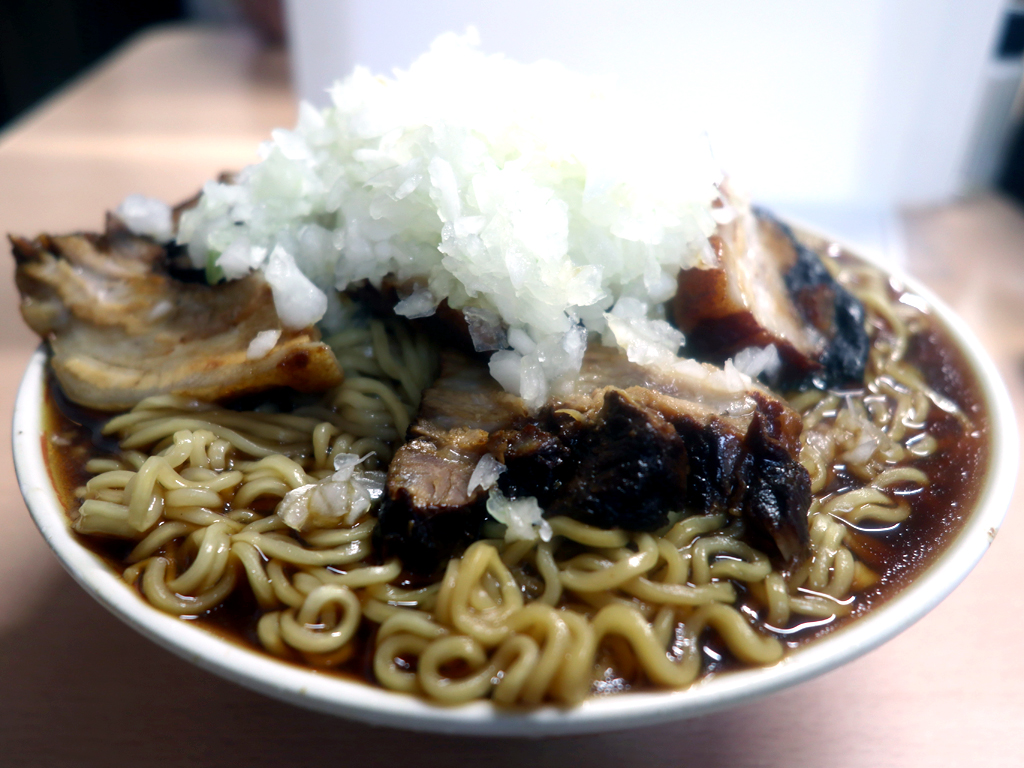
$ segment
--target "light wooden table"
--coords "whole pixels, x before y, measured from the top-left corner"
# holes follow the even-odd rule
[[[541,741],[491,740],[429,736],[373,728],[301,710],[247,691],[183,662],[118,622],[71,581],[35,531],[19,496],[6,437],[0,445],[0,765],[235,765],[246,766],[405,765],[625,766],[1024,766],[1024,601],[1020,590],[1024,540],[1019,492],[1002,531],[980,566],[954,594],[918,624],[882,648],[830,674],[749,705],[695,720],[622,733]],[[99,228],[104,212],[134,191],[173,201],[185,198],[222,169],[242,167],[273,126],[290,126],[295,115],[282,54],[260,50],[245,36],[166,27],[139,38],[0,136],[0,232],[25,234]],[[906,216],[911,268],[956,308],[988,345],[1010,385],[1018,414],[1024,414],[1024,216],[1004,200],[987,198]],[[0,280],[0,413],[6,435],[18,379],[37,340],[20,323],[12,283]]]

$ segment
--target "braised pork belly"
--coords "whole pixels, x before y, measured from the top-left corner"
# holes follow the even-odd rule
[[[595,346],[588,349],[580,376],[570,390],[553,398],[536,413],[492,382],[482,361],[448,352],[438,381],[424,393],[423,405],[406,442],[395,455],[389,469],[386,500],[380,512],[379,538],[387,554],[397,554],[412,571],[430,571],[478,536],[485,517],[486,488],[470,488],[470,480],[481,459],[489,455],[505,468],[496,483],[508,498],[535,497],[548,516],[565,515],[599,527],[651,532],[666,525],[672,511],[728,512],[742,519],[753,538],[786,563],[800,558],[808,541],[806,514],[810,501],[810,479],[798,460],[801,419],[781,399],[737,373],[683,359],[670,366],[633,365],[618,349]]]
[[[862,305],[835,280],[818,255],[798,240],[791,229],[765,212],[736,204],[734,218],[719,225],[716,233],[710,237],[714,262],[707,268],[681,269],[673,309],[676,323],[686,336],[685,354],[718,365],[746,350],[775,346],[779,359],[777,370],[768,370],[766,378],[774,385],[793,387],[812,385],[822,388],[862,384],[869,345]]]
[[[139,237],[114,226],[102,235],[41,236],[32,241],[12,236],[22,314],[27,324],[50,344],[52,369],[68,398],[81,405],[105,411],[124,410],[153,395],[174,394],[214,401],[285,386],[303,392],[320,392],[342,381],[340,366],[315,327],[292,330],[283,328],[275,310],[271,289],[259,273],[215,287],[172,277],[165,248],[148,238]],[[250,346],[260,332],[270,332],[256,348]]]

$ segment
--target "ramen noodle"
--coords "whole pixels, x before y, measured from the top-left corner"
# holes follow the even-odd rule
[[[178,396],[155,396],[110,419],[82,413],[61,399],[54,383],[54,431],[78,450],[50,453],[69,499],[72,526],[154,607],[249,643],[283,660],[337,672],[447,705],[486,697],[501,705],[577,704],[586,697],[640,688],[684,688],[700,678],[744,666],[774,664],[801,645],[846,624],[907,583],[953,534],[971,504],[987,449],[986,419],[959,355],[922,303],[875,268],[845,255],[823,261],[866,308],[871,345],[863,388],[792,391],[787,400],[803,419],[800,461],[811,477],[810,550],[800,562],[783,567],[751,544],[741,517],[672,509],[666,525],[654,532],[603,530],[566,517],[550,518],[550,539],[506,541],[497,521],[432,577],[407,572],[398,558],[383,559],[374,544],[375,506],[387,465],[417,412],[420,396],[436,372],[438,349],[403,319],[372,320],[327,338],[346,374],[342,384],[318,398],[269,398],[232,409]],[[299,497],[317,521],[315,493],[367,494],[361,513],[295,529],[285,523],[285,508]],[[366,457],[358,466],[337,467],[338,456]]]

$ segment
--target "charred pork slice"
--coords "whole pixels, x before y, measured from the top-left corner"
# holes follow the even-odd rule
[[[48,342],[52,352],[51,366],[66,396],[79,405],[107,411],[126,410],[148,396],[170,393],[217,401],[285,386],[304,392],[323,391],[341,382],[343,376],[331,349],[322,343],[315,327],[296,330],[283,329],[274,308],[271,289],[259,274],[217,286],[185,282],[170,276],[166,250],[148,238],[141,238],[115,227],[103,235],[42,236],[33,241],[12,237],[22,315],[29,326]],[[274,347],[254,359],[249,356],[249,344],[262,331],[279,332]]]
[[[420,573],[432,572],[455,552],[477,538],[486,514],[484,506],[486,492],[479,489],[468,490],[469,481],[478,462],[486,452],[491,433],[527,417],[527,409],[521,399],[504,392],[490,376],[486,364],[453,351],[443,353],[439,378],[423,394],[419,414],[409,429],[406,442],[398,450],[389,465],[386,496],[379,513],[378,543],[386,556],[398,555],[408,570]]]
[[[507,468],[497,482],[509,497],[536,496],[548,516],[567,515],[599,527],[650,531],[665,525],[669,511],[687,509],[701,512],[728,511],[746,518],[752,537],[786,562],[800,557],[808,541],[806,514],[810,501],[810,478],[797,460],[801,419],[784,403],[737,374],[683,359],[671,367],[635,366],[617,349],[591,347],[574,391],[551,401],[537,413],[530,413],[521,400],[500,390],[482,362],[447,352],[440,377],[424,394],[420,413],[389,467],[386,499],[379,514],[378,539],[385,556],[398,555],[411,572],[433,572],[449,557],[477,537],[485,517],[485,492],[467,487],[480,458],[489,453]]]
[[[711,239],[715,262],[710,268],[681,270],[674,307],[675,321],[687,337],[686,354],[719,365],[745,348],[775,346],[783,366],[774,380],[788,386],[814,385],[824,387],[862,384],[869,343],[864,325],[865,311],[856,298],[837,283],[816,253],[798,242],[791,229],[762,211],[743,210],[729,223],[721,225]]]
[[[727,511],[744,517],[752,539],[786,563],[800,558],[808,543],[807,512],[810,502],[810,478],[797,459],[802,419],[784,403],[760,387],[747,387],[724,371],[686,361],[671,369],[634,366],[615,349],[589,349],[576,392],[549,405],[527,423],[520,422],[493,435],[489,450],[507,465],[498,485],[510,497],[536,496],[548,516],[566,515],[599,527],[651,531],[665,525],[669,511],[713,512]]]

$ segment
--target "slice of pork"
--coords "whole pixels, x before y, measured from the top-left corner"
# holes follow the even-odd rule
[[[334,356],[313,327],[296,330],[284,330],[275,311],[271,289],[259,274],[216,286],[184,282],[167,274],[166,250],[148,238],[138,237],[114,226],[104,235],[41,236],[33,241],[12,237],[22,315],[29,326],[48,342],[52,352],[51,367],[67,397],[80,405],[106,411],[125,410],[151,395],[172,393],[207,400],[220,400],[285,386],[303,392],[321,392],[341,382],[343,376]],[[281,333],[268,350],[265,343],[249,347],[258,334],[269,331],[262,341]]]
[[[473,471],[486,452],[491,433],[527,417],[528,412],[522,399],[503,391],[490,375],[486,363],[451,350],[442,353],[440,374],[433,385],[424,391],[417,417],[409,429],[406,442],[398,449],[389,466],[385,498],[379,513],[378,544],[388,556],[398,555],[408,569],[419,573],[431,572],[458,550],[477,539],[486,515],[484,505],[486,490],[468,488]]]
[[[727,511],[745,518],[752,538],[786,562],[800,558],[808,541],[806,513],[810,502],[810,480],[798,459],[801,418],[778,398],[736,373],[682,359],[670,365],[641,366],[629,362],[620,350],[596,346],[588,350],[576,386],[532,414],[521,400],[502,391],[490,378],[485,363],[453,353],[446,354],[440,378],[425,392],[421,411],[389,468],[386,500],[380,512],[378,536],[386,555],[398,555],[411,571],[430,572],[479,535],[487,492],[467,487],[480,458],[488,454],[506,466],[497,483],[509,498],[536,497],[547,515],[568,515],[598,527],[653,531],[667,523],[669,512],[686,509],[696,512]]]
[[[652,531],[664,526],[671,511],[704,512],[726,511],[744,518],[750,538],[784,563],[800,558],[808,541],[807,512],[810,502],[810,478],[798,459],[802,420],[789,406],[766,390],[714,367],[681,360],[669,366],[641,366],[630,363],[619,351],[600,347],[586,352],[581,378],[574,392],[545,407],[528,425],[516,424],[492,438],[491,450],[508,468],[498,481],[507,496],[535,496],[548,515],[565,514],[597,527]]]
[[[862,305],[834,279],[817,254],[799,242],[790,228],[764,212],[754,211],[723,194],[722,203],[736,213],[732,219],[721,224],[711,239],[714,262],[710,268],[680,270],[674,308],[675,321],[686,336],[686,354],[719,365],[743,350],[774,345],[781,359],[781,369],[771,373],[771,382],[791,386],[853,386],[862,384],[869,344]]]

